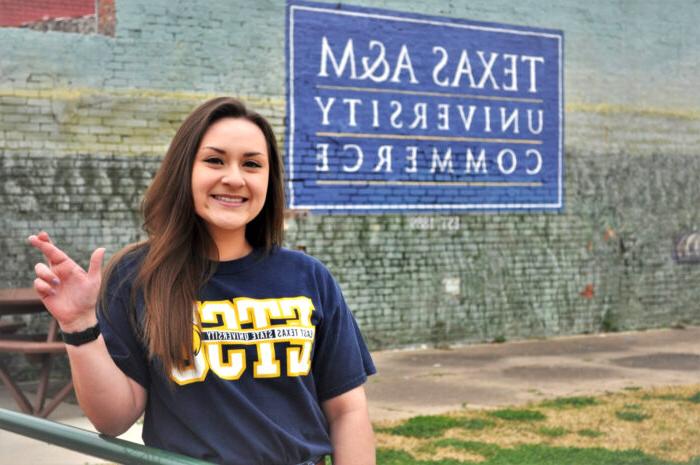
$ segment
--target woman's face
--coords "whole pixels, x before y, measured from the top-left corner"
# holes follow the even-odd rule
[[[265,202],[269,176],[269,157],[266,140],[260,128],[247,119],[227,117],[220,120],[211,125],[204,135],[195,158],[192,171],[192,192],[196,214],[204,220],[215,242],[224,239],[230,239],[230,234],[245,234],[245,226],[259,214]]]

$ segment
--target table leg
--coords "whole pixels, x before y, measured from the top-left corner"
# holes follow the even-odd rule
[[[43,354],[41,357],[41,370],[37,390],[37,394],[35,404],[34,413],[37,414],[42,411],[45,402],[48,385],[52,359],[51,355],[47,354]]]
[[[5,385],[9,390],[17,404],[24,413],[30,414],[30,415],[34,413],[33,409],[29,401],[9,375],[4,366],[0,362],[0,378]]]
[[[71,379],[53,398],[48,404],[38,415],[43,418],[48,417],[59,404],[72,392],[73,388],[73,383]]]

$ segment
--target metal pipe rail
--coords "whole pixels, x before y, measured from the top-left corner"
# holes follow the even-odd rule
[[[9,410],[0,408],[0,428],[12,432],[93,456],[125,465],[212,465],[210,463],[171,452],[141,445],[123,440],[109,437],[81,429]]]

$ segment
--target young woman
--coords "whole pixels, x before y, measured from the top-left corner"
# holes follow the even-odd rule
[[[374,442],[362,383],[376,371],[356,324],[333,277],[317,259],[281,247],[284,199],[282,167],[273,132],[267,121],[233,98],[216,98],[201,105],[182,123],[143,201],[143,211],[148,240],[128,247],[113,257],[102,281],[101,270],[104,248],[94,250],[87,273],[55,245],[45,231],[29,237],[29,242],[43,253],[47,261],[36,265],[34,287],[63,330],[77,396],[81,407],[98,430],[113,437],[124,432],[145,412],[143,439],[146,444],[217,463],[237,465],[288,465],[322,463],[324,456],[332,454],[334,465],[374,465]]]

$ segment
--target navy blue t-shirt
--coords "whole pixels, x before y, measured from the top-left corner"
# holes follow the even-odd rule
[[[102,333],[112,357],[121,370],[144,387],[148,393],[143,432],[144,444],[218,463],[236,465],[293,465],[331,452],[328,424],[319,403],[359,386],[376,371],[355,320],[346,305],[339,287],[327,269],[318,260],[299,252],[278,248],[267,256],[257,250],[242,259],[219,263],[215,274],[201,291],[193,313],[195,360],[186,371],[174,371],[167,379],[157,359],[149,360],[146,349],[128,315],[133,278],[145,254],[142,249],[123,257],[110,278],[106,308],[98,312]],[[143,297],[137,294],[135,321],[143,321]]]

